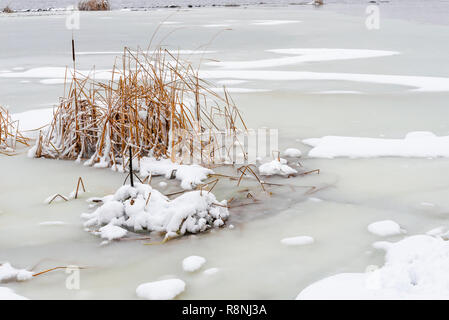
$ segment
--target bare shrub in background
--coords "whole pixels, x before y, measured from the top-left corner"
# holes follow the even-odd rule
[[[111,9],[110,4],[108,0],[83,0],[78,3],[78,9],[81,11],[107,11]]]

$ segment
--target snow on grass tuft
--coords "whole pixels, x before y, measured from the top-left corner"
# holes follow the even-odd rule
[[[379,221],[369,224],[367,228],[369,232],[376,235],[385,237],[388,236],[397,235],[403,233],[405,233],[405,230],[401,229],[400,225],[394,221],[390,220],[382,220],[384,221]]]
[[[99,201],[103,204],[91,213],[84,213],[80,216],[88,221],[84,222],[84,227],[98,227],[109,224],[107,228],[103,227],[104,237],[117,239],[119,235],[125,236],[125,232],[115,227],[129,228],[138,231],[145,230],[149,231],[166,232],[165,238],[170,238],[185,234],[202,232],[214,227],[222,227],[229,215],[225,200],[220,202],[216,198],[212,192],[193,191],[187,192],[176,198],[171,200],[157,190],[146,184],[136,184],[134,188],[126,185],[119,188],[114,195],[109,195],[99,199],[94,199],[90,201]]]
[[[0,300],[28,300],[28,298],[21,296],[15,293],[14,292],[14,291],[8,288],[4,287],[0,287]]]
[[[144,299],[153,300],[170,300],[174,298],[185,290],[185,282],[179,279],[167,279],[169,280],[164,280],[146,283],[142,284],[137,287],[136,292],[137,296]]]
[[[150,176],[150,175],[155,176],[163,175],[167,178],[175,178],[181,181],[181,188],[189,190],[203,182],[203,180],[207,179],[209,174],[215,173],[211,170],[197,165],[181,165],[173,162],[169,159],[165,159],[157,160],[153,158],[143,158],[140,162],[140,173],[143,178]]]
[[[314,238],[309,236],[298,236],[294,237],[291,237],[282,239],[281,242],[283,244],[288,246],[305,245],[314,243]]]
[[[182,266],[184,271],[189,272],[194,272],[198,270],[206,263],[206,259],[204,257],[198,256],[189,256],[182,261]]]
[[[270,176],[271,175],[277,175],[286,176],[292,174],[296,174],[297,172],[296,170],[292,168],[287,165],[287,160],[280,158],[281,159],[276,159],[270,162],[263,164],[259,167],[259,173],[262,175]]]
[[[289,148],[284,151],[284,156],[297,158],[301,157],[302,154],[300,150],[295,148]]]
[[[0,266],[0,282],[15,281],[25,281],[31,279],[33,275],[33,272],[28,271],[24,269],[17,269],[11,266],[10,262],[6,262],[1,265]]]
[[[109,225],[104,226],[99,229],[99,233],[101,238],[109,240],[109,241],[122,238],[127,235],[127,230],[120,227],[111,224],[107,224]]]

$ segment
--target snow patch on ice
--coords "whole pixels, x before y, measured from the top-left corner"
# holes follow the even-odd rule
[[[205,65],[227,68],[225,69],[247,69],[262,68],[298,64],[312,62],[343,60],[388,56],[400,54],[398,52],[392,51],[353,49],[341,49],[319,48],[307,48],[303,49],[280,49],[266,50],[269,52],[284,54],[291,54],[296,55],[285,57],[259,60],[239,61],[209,62]]]
[[[189,272],[194,272],[198,270],[206,263],[206,259],[204,257],[198,256],[189,256],[182,261],[182,266],[184,271]]]
[[[303,139],[304,144],[314,147],[309,152],[309,157],[320,158],[331,158],[340,157],[359,158],[382,157],[417,157],[422,158],[449,157],[449,136],[443,136],[439,137],[430,132],[409,132],[404,139],[391,139],[377,138],[355,137],[331,136],[327,136],[320,138]]]
[[[449,299],[449,279],[446,274],[449,269],[449,241],[427,235],[415,235],[394,243],[382,242],[382,246],[386,251],[384,266],[371,272],[363,273],[345,273],[332,276],[319,281],[307,287],[298,295],[296,299]]]
[[[294,237],[291,237],[282,239],[281,242],[283,244],[288,246],[305,245],[314,243],[314,238],[309,236],[298,236]]]
[[[152,282],[142,284],[137,287],[136,292],[137,296],[144,299],[153,300],[171,300],[173,299],[185,290],[185,282],[179,279],[166,279],[168,280],[163,280]]]
[[[0,287],[0,300],[28,300],[28,298],[21,296],[15,293],[14,292],[14,291],[9,288],[4,287]]]
[[[402,233],[405,233],[405,230],[401,229],[400,225],[394,221],[390,220],[382,220],[384,221],[379,221],[369,224],[367,228],[369,232],[376,235],[385,237],[387,236],[398,235]]]
[[[203,274],[208,275],[212,275],[217,273],[221,270],[218,268],[211,268],[204,270]]]
[[[109,240],[109,241],[122,238],[127,235],[127,230],[120,227],[111,224],[107,224],[109,225],[104,226],[99,229],[100,237]]]

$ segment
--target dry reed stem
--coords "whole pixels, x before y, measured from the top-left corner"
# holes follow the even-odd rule
[[[19,143],[28,146],[29,139],[24,136],[18,129],[19,125],[18,121],[13,121],[7,109],[0,106],[0,154],[13,155],[18,142]]]

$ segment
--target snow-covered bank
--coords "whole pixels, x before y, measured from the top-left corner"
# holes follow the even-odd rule
[[[415,235],[394,243],[386,242],[377,242],[373,246],[386,250],[385,263],[381,268],[365,273],[345,273],[334,275],[314,283],[303,290],[296,298],[301,300],[314,299],[449,299],[449,279],[446,274],[449,269],[449,242],[439,237],[434,237],[427,235]]]
[[[93,212],[82,214],[82,218],[86,219],[85,226],[96,228],[101,227],[97,233],[103,238],[110,240],[124,237],[127,231],[121,227],[129,228],[135,231],[147,230],[151,231],[164,232],[166,239],[189,233],[195,233],[202,232],[215,227],[222,227],[229,216],[225,201],[219,202],[212,193],[205,191],[193,191],[185,193],[174,200],[170,200],[156,189],[144,184],[136,184],[135,188],[128,185],[123,186],[113,195],[106,196],[100,199],[92,199],[103,204]]]
[[[356,137],[328,136],[320,138],[314,138],[302,140],[305,144],[314,147],[309,153],[309,157],[320,158],[330,158],[340,157],[359,158],[382,157],[415,157],[422,158],[449,157],[449,136],[443,136],[439,137],[430,132],[409,132],[404,139],[389,139]]]

